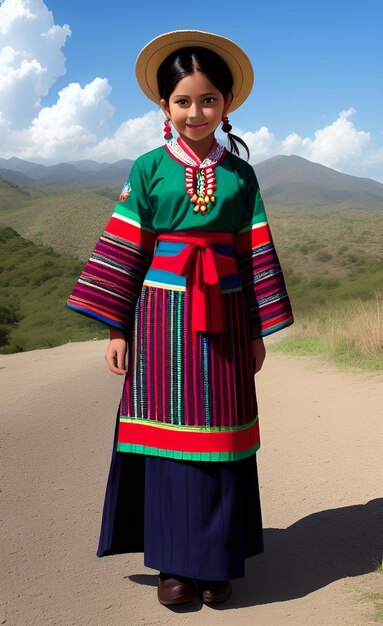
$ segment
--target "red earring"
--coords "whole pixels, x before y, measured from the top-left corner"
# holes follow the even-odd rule
[[[173,138],[170,125],[170,121],[169,119],[165,119],[164,124],[164,137],[167,142]]]
[[[229,120],[227,116],[223,116],[222,121],[222,127],[221,127],[223,132],[228,133],[232,130],[232,126],[230,125]]]

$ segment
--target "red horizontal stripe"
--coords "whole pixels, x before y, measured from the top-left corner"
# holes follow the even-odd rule
[[[243,254],[247,252],[251,249],[265,244],[270,243],[271,239],[270,231],[267,224],[258,228],[254,228],[250,230],[243,233],[239,233],[236,238],[236,249],[238,254]]]
[[[98,308],[89,302],[90,303],[83,303],[77,300],[70,297],[67,302],[72,305],[80,309],[88,310],[107,317],[112,320],[119,322],[121,322],[121,319],[111,314],[110,311],[106,311],[105,309]]]
[[[158,427],[140,422],[135,423],[119,421],[118,443],[128,443],[163,449],[188,452],[210,452],[245,451],[259,444],[259,426],[258,421],[248,428],[235,431],[183,431],[178,430],[177,427],[171,428]]]
[[[221,244],[222,245],[233,245],[233,234],[228,232],[210,231],[201,231],[192,229],[191,231],[178,231],[170,233],[163,233],[158,236],[158,241],[165,241],[187,243],[200,243],[205,247],[209,245]]]
[[[107,232],[138,245],[145,249],[147,251],[151,252],[153,248],[155,237],[154,233],[149,232],[139,226],[135,226],[117,218],[112,217],[108,223],[105,230]]]
[[[270,320],[262,320],[262,329],[265,330],[274,326],[277,326],[293,318],[291,311],[287,311],[282,313],[281,315],[272,317]]]

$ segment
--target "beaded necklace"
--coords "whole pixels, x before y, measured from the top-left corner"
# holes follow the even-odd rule
[[[201,162],[198,158],[180,137],[166,144],[165,147],[169,154],[177,161],[185,166],[185,182],[186,192],[190,198],[194,213],[198,213],[205,214],[215,201],[215,191],[217,187],[215,176],[215,167],[222,162],[227,152],[226,148],[222,146],[215,140],[207,156]]]

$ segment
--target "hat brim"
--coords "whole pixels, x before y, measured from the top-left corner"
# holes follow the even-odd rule
[[[222,36],[195,30],[179,30],[163,34],[150,41],[142,50],[138,56],[135,67],[138,84],[147,97],[158,104],[160,100],[157,81],[157,74],[159,66],[169,55],[178,50],[187,47],[202,47],[210,49],[219,55],[227,63],[233,78],[233,100],[228,111],[232,111],[239,107],[248,97],[252,89],[254,77],[253,69],[250,60],[240,47],[231,40]]]

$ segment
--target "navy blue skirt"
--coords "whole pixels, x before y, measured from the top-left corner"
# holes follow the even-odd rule
[[[144,533],[144,559],[147,566],[170,574],[205,580],[228,580],[244,576],[244,559],[263,551],[261,511],[259,501],[256,459],[254,455],[242,461],[227,463],[203,462],[185,462],[147,456],[145,464],[145,510]]]
[[[263,551],[262,525],[256,459],[255,455],[243,460],[229,463],[203,462],[189,462],[116,452],[116,433],[104,505],[98,556],[130,552],[144,552],[145,565],[169,574],[207,580],[225,580],[243,577],[245,559]]]

